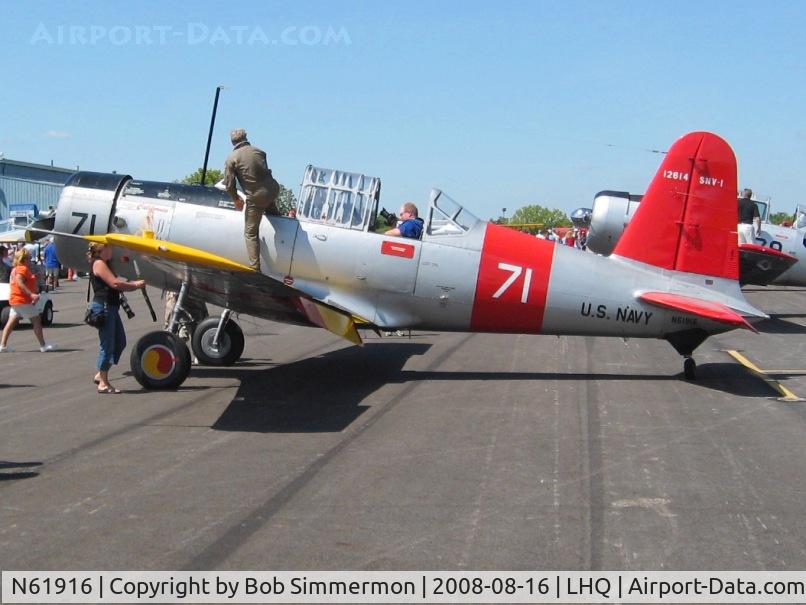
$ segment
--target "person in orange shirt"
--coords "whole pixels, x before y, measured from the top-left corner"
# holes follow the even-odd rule
[[[36,337],[39,342],[41,352],[52,352],[56,346],[45,342],[42,329],[41,318],[35,307],[35,305],[39,298],[36,276],[30,269],[31,256],[28,250],[22,248],[15,253],[10,279],[10,292],[9,303],[11,307],[10,317],[3,330],[0,340],[0,352],[9,352],[13,351],[7,344],[10,334],[18,323],[20,318],[30,319]]]

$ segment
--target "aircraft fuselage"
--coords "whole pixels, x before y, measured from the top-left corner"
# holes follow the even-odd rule
[[[690,274],[667,274],[638,262],[619,258],[604,258],[481,221],[464,231],[439,235],[425,233],[422,240],[391,237],[369,231],[345,229],[322,222],[264,215],[260,230],[262,272],[320,301],[342,309],[378,327],[488,332],[568,334],[661,338],[672,332],[691,329],[719,332],[729,328],[712,321],[649,305],[635,299],[638,290],[659,290],[722,301],[735,307],[738,286],[733,281]],[[243,233],[243,214],[235,210],[225,193],[213,189],[166,183],[133,181],[119,175],[78,178],[66,185],[58,208],[56,230],[78,234],[131,233],[153,232],[155,238],[204,250],[248,265]],[[158,271],[148,265],[139,268],[149,285],[172,290],[178,289],[184,276]],[[59,253],[65,263],[80,269],[86,265],[80,240],[59,238]],[[233,310],[271,319],[288,319],[231,296],[225,300]],[[118,272],[128,277],[136,277],[134,268],[123,255],[115,260]],[[229,294],[215,291],[196,293],[218,304]]]

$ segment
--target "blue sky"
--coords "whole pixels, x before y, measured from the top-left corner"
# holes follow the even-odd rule
[[[665,149],[684,132],[709,129],[729,140],[739,158],[739,184],[772,196],[775,209],[789,211],[805,199],[802,176],[806,146],[806,46],[802,41],[806,3],[710,2],[240,2],[1,2],[0,6],[0,52],[4,58],[0,150],[7,158],[101,171],[117,170],[144,179],[175,180],[201,166],[215,86],[224,84],[209,165],[220,168],[229,150],[228,130],[245,126],[253,143],[266,150],[277,179],[295,190],[308,163],[381,176],[383,204],[393,209],[404,199],[426,204],[429,188],[437,185],[484,219],[533,203],[569,210],[591,204],[594,193],[603,189],[644,191],[662,157],[645,149]]]

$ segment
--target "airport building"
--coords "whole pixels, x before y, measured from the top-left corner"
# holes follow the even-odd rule
[[[0,221],[9,218],[9,206],[13,204],[35,204],[40,211],[47,210],[49,206],[56,206],[63,185],[77,169],[56,167],[52,165],[43,165],[7,159],[0,157]]]

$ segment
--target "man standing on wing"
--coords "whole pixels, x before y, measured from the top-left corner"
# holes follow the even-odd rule
[[[239,210],[244,207],[244,202],[239,198],[236,187],[236,179],[245,194],[245,225],[244,231],[246,247],[251,267],[256,271],[260,271],[260,256],[259,227],[264,212],[274,215],[279,215],[275,202],[280,190],[279,186],[268,166],[265,152],[249,143],[245,129],[236,129],[231,132],[231,141],[234,148],[226,160],[224,185],[232,200]]]

